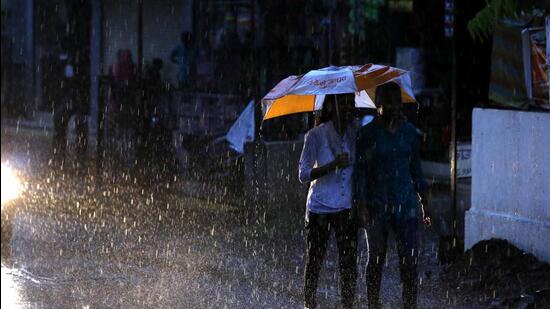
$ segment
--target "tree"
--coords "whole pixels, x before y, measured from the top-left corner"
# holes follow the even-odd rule
[[[2,7],[1,10],[1,28],[3,32],[4,28],[4,27],[6,20],[8,16],[8,11],[7,9]]]
[[[488,0],[486,7],[479,11],[473,19],[468,22],[468,31],[473,38],[482,41],[491,35],[498,21],[504,18],[512,18],[519,17],[525,14],[530,14],[544,8],[549,6],[548,1],[534,0]]]
[[[379,18],[379,8],[385,5],[385,0],[348,0],[349,8],[349,20],[348,31],[353,35],[358,37],[362,42],[366,36],[366,22],[378,22]]]

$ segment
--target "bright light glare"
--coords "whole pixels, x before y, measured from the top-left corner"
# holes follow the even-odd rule
[[[3,208],[5,203],[10,201],[19,197],[22,191],[22,185],[19,179],[15,173],[11,168],[11,167],[3,163],[2,162],[1,169],[1,205]]]
[[[2,264],[1,271],[1,308],[22,308],[20,301],[19,291],[20,289],[17,283],[14,281],[12,271],[3,265]],[[3,165],[2,168],[3,171]]]

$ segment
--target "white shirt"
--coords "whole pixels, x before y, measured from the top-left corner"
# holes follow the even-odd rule
[[[354,124],[349,124],[343,137],[335,129],[331,120],[310,130],[305,137],[304,145],[299,164],[299,178],[302,183],[310,182],[306,206],[308,211],[318,214],[333,213],[352,208],[352,180],[353,166],[351,165],[343,169],[337,169],[315,180],[311,180],[311,170],[315,167],[319,167],[327,164],[333,161],[339,153],[348,153],[352,164],[355,158],[355,146],[356,130]]]

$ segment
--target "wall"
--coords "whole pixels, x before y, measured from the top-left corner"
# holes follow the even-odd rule
[[[1,34],[2,38],[2,64],[5,77],[9,76],[9,83],[2,83],[2,115],[4,116],[6,112],[11,116],[20,116],[22,115],[31,116],[35,102],[35,96],[34,79],[35,75],[34,64],[34,16],[34,0],[2,0],[1,4],[2,8],[8,10],[8,15],[6,19],[2,21],[4,23]]]
[[[504,238],[525,251],[534,253],[537,257],[550,261],[550,113],[484,109],[474,109],[473,116],[472,155],[472,208],[466,213],[465,240],[466,248],[470,248],[478,241],[491,238]]]
[[[3,0],[1,4],[2,8],[8,9],[8,16],[4,22],[4,27],[2,30],[2,36],[7,38],[11,46],[9,54],[5,55],[11,62],[20,63],[24,63],[32,61],[28,58],[31,51],[27,49],[32,46],[32,27],[29,30],[29,22],[32,26],[32,10],[29,11],[29,7],[32,7],[32,1],[10,0]]]

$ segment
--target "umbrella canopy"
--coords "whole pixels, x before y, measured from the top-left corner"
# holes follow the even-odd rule
[[[292,75],[279,82],[262,100],[263,120],[291,114],[321,110],[325,95],[355,93],[356,97],[355,103],[356,107],[374,107],[373,101],[375,96],[376,87],[389,82],[396,82],[401,88],[402,99],[404,103],[411,103],[415,101],[411,85],[411,78],[407,71],[388,66],[372,64],[368,64],[360,66],[332,66],[312,71],[300,76]]]

